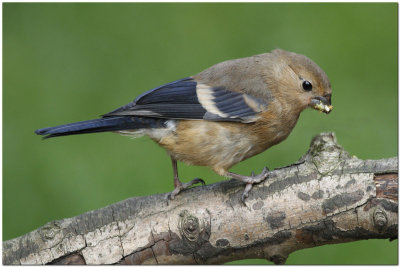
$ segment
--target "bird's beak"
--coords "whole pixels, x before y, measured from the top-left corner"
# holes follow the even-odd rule
[[[327,95],[315,97],[311,99],[310,104],[311,107],[327,114],[331,112],[333,108],[331,104],[331,94],[327,94]]]

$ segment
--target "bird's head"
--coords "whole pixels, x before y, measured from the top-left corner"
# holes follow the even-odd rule
[[[332,91],[330,83],[326,74],[317,64],[305,56],[291,52],[278,49],[271,51],[275,61],[273,68],[275,77],[278,77],[274,87],[277,87],[277,93],[285,96],[287,100],[300,107],[300,110],[310,107],[325,113],[330,113],[332,109],[331,100]]]

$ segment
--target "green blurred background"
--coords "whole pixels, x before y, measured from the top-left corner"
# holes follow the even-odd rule
[[[167,154],[148,138],[132,139],[110,133],[74,136],[43,141],[32,132],[38,128],[94,118],[131,101],[140,93],[164,83],[195,74],[216,63],[229,59],[249,56],[280,48],[307,55],[325,70],[332,84],[334,111],[328,116],[309,109],[303,112],[296,127],[287,140],[275,147],[234,167],[233,171],[247,175],[253,170],[259,172],[265,164],[271,169],[292,163],[305,153],[313,136],[324,131],[335,131],[340,144],[352,154],[363,159],[374,159],[397,156],[397,73],[397,3],[338,4],[266,3],[169,3],[64,4],[42,3],[4,3],[3,11],[3,240],[14,238],[35,229],[52,220],[70,217],[131,197],[167,192],[173,190],[171,165]],[[397,264],[397,241],[370,240],[301,250],[290,255],[287,264]],[[224,180],[205,167],[196,167],[179,164],[180,174],[185,182],[194,177],[202,177],[208,184]],[[233,262],[243,264],[268,264],[267,260],[248,260]]]

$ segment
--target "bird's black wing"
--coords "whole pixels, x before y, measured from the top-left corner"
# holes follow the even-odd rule
[[[197,82],[193,78],[189,77],[166,84],[148,91],[137,97],[134,101],[111,112],[104,115],[104,117],[113,116],[138,116],[173,119],[183,119],[194,120],[199,119],[215,121],[225,121],[252,122],[256,120],[257,114],[267,109],[267,102],[250,95],[227,90],[223,87],[211,87]]]

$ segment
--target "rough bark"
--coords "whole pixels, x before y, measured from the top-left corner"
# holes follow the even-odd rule
[[[296,163],[286,167],[273,170],[266,181],[255,186],[250,193],[245,206],[239,200],[245,186],[240,182],[231,180],[187,190],[178,195],[173,201],[167,202],[164,195],[155,195],[128,199],[112,205],[71,218],[51,222],[42,227],[23,236],[3,242],[3,264],[217,264],[245,258],[264,258],[279,264],[284,263],[290,253],[297,250],[326,244],[346,242],[374,238],[396,239],[398,230],[398,159],[362,160],[352,157],[337,144],[333,133],[323,133],[313,138],[309,151]]]

